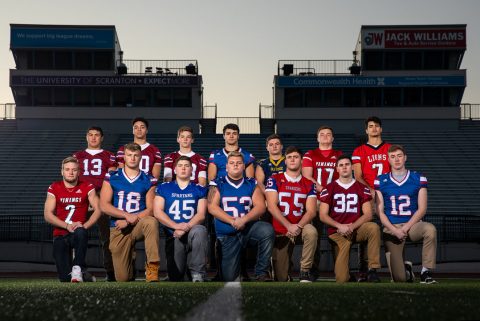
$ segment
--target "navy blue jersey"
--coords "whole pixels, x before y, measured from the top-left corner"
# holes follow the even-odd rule
[[[277,160],[273,160],[270,158],[263,159],[259,161],[258,161],[257,165],[261,167],[264,173],[265,177],[263,184],[266,185],[268,179],[274,174],[282,173],[286,171],[285,158],[285,156],[282,156],[281,158]]]
[[[179,186],[176,180],[161,184],[156,188],[156,194],[164,199],[164,211],[173,222],[178,223],[188,223],[197,212],[198,200],[206,198],[207,188],[200,185],[195,184],[191,182],[183,189]],[[174,230],[166,227],[165,229],[168,234],[173,234]]]
[[[157,179],[150,175],[145,174],[142,170],[135,178],[129,178],[124,172],[123,168],[116,170],[106,174],[105,181],[109,183],[113,191],[113,206],[123,211],[133,214],[136,214],[146,209],[146,195],[151,187],[156,185]],[[111,217],[110,227],[115,227],[115,223],[118,218]]]
[[[217,173],[216,178],[224,177],[228,174],[226,172],[226,167],[228,154],[223,147],[222,149],[216,150],[211,153],[209,159],[209,164],[212,163],[216,165],[217,169]],[[245,168],[256,161],[253,155],[247,151],[239,147],[239,152],[243,154],[245,166]]]
[[[238,186],[231,182],[228,176],[219,178],[212,182],[210,184],[218,188],[220,195],[220,207],[229,215],[233,217],[241,217],[247,214],[251,209],[253,204],[252,197],[257,184],[255,179],[251,178],[243,178],[241,183]],[[237,231],[229,224],[223,222],[215,217],[215,228],[217,236],[230,235],[235,234]]]
[[[378,176],[374,182],[375,190],[381,191],[384,202],[384,211],[389,220],[393,224],[407,223],[418,208],[418,193],[421,188],[427,188],[427,178],[419,173],[412,171],[408,171],[404,179],[399,182],[389,173]]]

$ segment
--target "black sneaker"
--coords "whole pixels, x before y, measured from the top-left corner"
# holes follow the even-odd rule
[[[357,282],[357,279],[355,275],[353,275],[355,274],[350,272],[350,277],[348,281],[349,282]]]
[[[367,273],[363,272],[359,272],[356,279],[358,283],[359,282],[365,282],[369,281],[367,279]]]
[[[300,282],[303,283],[311,283],[312,281],[312,277],[309,271],[300,271]]]
[[[421,278],[421,282],[419,283],[428,284],[433,284],[437,282],[432,278],[431,273],[428,269],[427,271],[423,272],[420,277]]]
[[[415,279],[415,276],[413,270],[412,262],[408,261],[405,261],[404,263],[405,267],[406,277],[406,282],[409,283],[413,283]]]
[[[272,282],[273,280],[274,279],[270,278],[268,274],[264,274],[256,276],[255,281],[258,282]]]
[[[379,278],[375,269],[370,269],[367,273],[367,282],[373,283],[377,283],[381,282],[380,278]]]

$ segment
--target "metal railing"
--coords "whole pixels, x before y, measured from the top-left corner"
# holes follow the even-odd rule
[[[262,119],[274,119],[275,115],[274,111],[274,106],[272,105],[265,105],[259,104],[259,118]]]
[[[354,60],[351,59],[347,60],[279,60],[278,64],[277,73],[278,76],[287,76],[291,75],[296,76],[311,76],[320,75],[343,74],[349,74],[351,73],[349,68],[352,66]],[[359,65],[358,60],[355,64]],[[292,67],[287,67],[290,65]]]
[[[120,71],[119,66],[123,63],[126,68],[126,74],[133,75],[137,74],[140,75],[174,76],[179,75],[198,75],[198,64],[197,60],[121,60],[117,60],[116,64],[118,72]]]
[[[217,104],[214,105],[204,106],[203,105],[202,112],[202,119],[216,119],[217,117]]]
[[[0,104],[0,119],[15,119],[15,109],[16,105],[13,103],[7,103],[5,104]]]
[[[52,240],[52,226],[46,222],[42,215],[2,215],[0,218],[0,241],[9,241],[42,242]],[[438,239],[439,242],[480,242],[480,215],[452,215],[440,216],[432,215],[426,217],[425,221],[430,222],[436,226]],[[98,231],[96,227],[89,230],[89,237],[92,241],[98,239]],[[325,226],[323,226],[324,231],[321,234],[323,239],[326,239]]]
[[[480,120],[480,104],[474,104],[466,103],[460,105],[461,111],[461,120]]]

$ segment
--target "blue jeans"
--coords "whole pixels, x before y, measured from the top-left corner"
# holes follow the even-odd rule
[[[240,265],[241,249],[252,246],[257,246],[257,260],[255,268],[255,276],[267,275],[270,264],[270,259],[272,252],[275,237],[272,225],[268,223],[260,221],[255,221],[257,222],[250,223],[242,230],[233,235],[219,236],[217,238],[221,245],[221,255],[222,261],[221,263],[222,273],[224,281],[234,281],[239,277],[240,271]]]
[[[60,282],[70,282],[71,277],[69,274],[72,270],[72,265],[77,265],[81,267],[83,271],[86,267],[85,261],[88,244],[88,239],[87,230],[83,228],[77,228],[75,231],[64,236],[58,236],[53,239],[53,254],[59,276]],[[72,249],[75,249],[75,256],[72,263]]]

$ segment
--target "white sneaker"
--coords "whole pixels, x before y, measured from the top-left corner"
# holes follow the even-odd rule
[[[192,273],[192,282],[204,282],[204,278],[202,274],[200,273]]]
[[[76,283],[83,282],[83,279],[81,267],[77,265],[76,265],[72,267],[71,278],[71,283]]]

